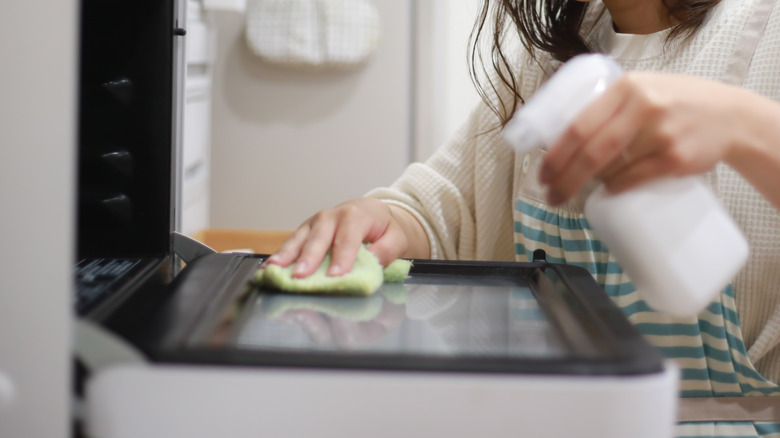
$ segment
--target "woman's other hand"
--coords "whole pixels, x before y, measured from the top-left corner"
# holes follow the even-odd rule
[[[379,200],[368,198],[358,198],[340,204],[333,208],[320,211],[303,223],[281,246],[278,251],[268,259],[268,262],[286,267],[295,262],[293,277],[304,278],[312,274],[321,263],[328,251],[332,250],[331,263],[327,273],[331,276],[340,276],[350,271],[359,248],[364,242],[371,244],[367,249],[375,255],[384,267],[398,257],[410,257],[427,258],[429,253],[427,237],[422,227],[414,217],[403,209],[388,205]]]
[[[744,99],[755,98],[753,94],[734,86],[690,76],[655,73],[633,72],[626,74],[585,109],[550,149],[540,173],[541,182],[549,185],[548,198],[551,204],[559,204],[571,198],[586,182],[595,177],[604,182],[608,190],[614,193],[624,191],[651,180],[667,176],[682,176],[706,172],[722,160],[727,160],[745,136],[746,119],[752,116],[744,110]]]

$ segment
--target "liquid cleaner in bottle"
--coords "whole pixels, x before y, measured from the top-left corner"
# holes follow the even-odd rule
[[[660,179],[619,194],[609,194],[601,184],[586,199],[584,212],[589,224],[618,261],[646,302],[655,309],[675,316],[692,317],[702,311],[735,276],[747,261],[749,249],[744,235],[700,176]],[[607,56],[592,54],[577,56],[566,63],[519,109],[503,131],[504,137],[517,152],[525,153],[537,147],[545,149],[553,145],[580,112],[622,75],[621,67]]]

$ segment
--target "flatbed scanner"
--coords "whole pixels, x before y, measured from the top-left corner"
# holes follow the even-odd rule
[[[542,250],[529,263],[415,260],[409,276],[402,284],[386,284],[369,297],[293,295],[260,288],[251,281],[266,254],[217,253],[176,231],[179,197],[182,54],[186,36],[183,4],[172,0],[82,1],[81,69],[79,127],[78,256],[73,265],[76,281],[76,396],[80,401],[78,434],[96,438],[306,437],[491,436],[658,438],[674,436],[678,373],[640,335],[584,269],[548,262]]]

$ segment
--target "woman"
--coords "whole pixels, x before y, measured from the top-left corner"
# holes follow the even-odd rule
[[[307,277],[331,248],[334,256],[328,274],[338,276],[349,270],[360,243],[371,242],[370,250],[385,264],[397,257],[526,261],[535,248],[545,249],[551,261],[586,267],[640,331],[682,368],[682,397],[765,396],[780,395],[776,382],[780,381],[780,293],[780,106],[780,35],[780,13],[773,0],[660,0],[548,1],[537,11],[534,0],[485,2],[475,34],[472,72],[481,77],[479,39],[492,38],[491,72],[480,88],[486,104],[476,108],[462,129],[427,162],[412,164],[390,188],[379,189],[311,217],[268,261],[286,266],[295,262],[295,276]],[[703,173],[748,237],[752,252],[749,264],[697,319],[675,318],[651,311],[583,218],[582,206],[595,178],[603,180],[611,191],[620,192],[657,177]],[[614,58],[628,73],[582,113],[548,154],[539,150],[517,155],[501,140],[500,129],[517,109],[565,60],[584,52],[602,52]],[[679,424],[679,436],[772,436],[780,433],[780,423],[754,422],[748,418],[741,421]],[[498,30],[486,32],[488,23]]]

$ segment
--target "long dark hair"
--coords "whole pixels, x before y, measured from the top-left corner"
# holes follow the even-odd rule
[[[469,65],[471,77],[481,97],[499,118],[502,126],[506,124],[519,105],[524,102],[520,89],[514,65],[505,52],[506,33],[514,30],[518,33],[522,44],[534,60],[539,51],[549,53],[553,59],[563,62],[579,54],[592,52],[580,34],[588,2],[574,0],[484,0],[470,37]],[[668,12],[669,18],[677,22],[668,37],[667,42],[680,38],[689,38],[702,25],[710,10],[721,0],[662,0]],[[502,85],[507,87],[514,95],[510,102],[489,97],[499,95],[497,88]],[[490,37],[489,62],[485,59],[482,45],[486,37]],[[497,83],[489,79],[488,65],[501,83]],[[486,35],[487,24],[492,24],[492,34]]]

